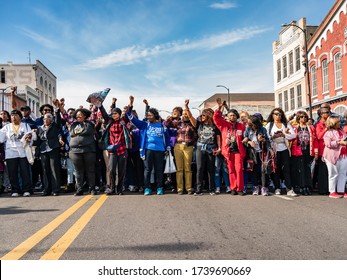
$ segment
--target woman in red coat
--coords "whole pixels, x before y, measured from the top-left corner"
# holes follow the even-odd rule
[[[221,144],[222,155],[226,158],[229,172],[229,176],[231,193],[233,195],[239,194],[240,195],[244,195],[243,191],[244,187],[243,162],[245,155],[245,150],[244,146],[242,142],[245,129],[245,125],[238,122],[239,116],[237,110],[233,109],[228,110],[227,116],[227,120],[224,119],[222,115],[223,106],[222,102],[220,98],[217,99],[218,109],[214,113],[213,119],[217,127],[221,132],[222,138],[222,146]]]
[[[313,159],[318,160],[318,143],[314,126],[308,124],[308,114],[304,111],[299,111],[296,115],[296,125],[292,125],[296,134],[296,138],[293,140],[291,150],[292,158],[291,156],[292,166],[295,176],[297,185],[300,187],[300,190],[303,195],[307,195],[311,194],[312,185],[311,172],[310,166]]]
[[[329,194],[328,187],[328,172],[326,164],[322,159],[322,157],[325,146],[323,137],[327,130],[326,129],[326,121],[329,116],[330,112],[328,108],[322,108],[317,111],[319,117],[320,117],[319,121],[315,124],[317,138],[318,142],[318,173],[317,171],[318,177],[317,179],[318,183],[318,193],[321,195],[325,195]]]

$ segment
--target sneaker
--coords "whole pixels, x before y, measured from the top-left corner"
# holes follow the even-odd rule
[[[281,195],[281,190],[279,189],[275,189],[275,195]]]
[[[342,193],[341,195],[345,198],[347,198],[347,193]]]
[[[333,192],[329,194],[329,197],[332,198],[340,198],[344,197],[336,192]]]
[[[295,193],[294,190],[290,190],[287,192],[287,196],[295,197],[299,195]]]
[[[285,182],[283,181],[281,183],[280,182],[281,188],[285,189],[286,187]]]
[[[189,195],[193,195],[194,193],[194,191],[192,190],[188,190],[187,193]]]
[[[216,195],[216,193],[212,191],[213,192],[210,192],[211,197],[212,196]]]
[[[179,195],[183,195],[183,191],[178,191],[177,194]]]
[[[231,193],[231,190],[229,186],[226,186],[226,193]]]
[[[268,189],[266,187],[262,187],[261,190],[261,195],[264,196],[268,196]]]
[[[18,197],[20,195],[17,193],[12,193],[12,195],[10,196],[14,197]]]
[[[236,193],[241,196],[245,196],[247,194],[243,191],[240,191]]]
[[[30,192],[24,192],[23,197],[29,197],[30,196]]]
[[[220,194],[220,188],[216,188],[215,194]]]
[[[230,193],[232,195],[237,195],[238,194],[235,190],[231,190]]]
[[[112,189],[108,187],[106,188],[104,193],[108,195],[110,195],[112,193]]]
[[[259,195],[259,187],[258,186],[254,186],[253,193],[251,194],[255,195]]]
[[[136,186],[132,185],[128,185],[130,186],[128,188],[130,192],[135,192],[136,190]]]
[[[144,193],[144,195],[148,196],[146,195],[151,195],[152,193],[151,189],[149,188],[145,188]]]
[[[164,192],[163,188],[157,188],[157,195],[164,195]]]
[[[194,196],[201,196],[204,194],[202,192],[198,191],[194,193]]]

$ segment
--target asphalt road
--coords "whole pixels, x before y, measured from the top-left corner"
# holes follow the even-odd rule
[[[1,219],[0,236],[0,254],[2,258],[7,255],[11,259],[37,260],[41,258],[69,260],[119,260],[145,259],[168,260],[228,260],[242,260],[246,259],[259,260],[267,260],[342,259],[347,260],[347,199],[334,199],[324,196],[295,197],[291,198],[284,196],[257,197],[250,195],[242,197],[223,194],[216,196],[204,195],[200,197],[172,194],[145,197],[139,194],[128,193],[123,196],[108,196],[103,195],[76,197],[68,193],[57,197],[41,197],[37,195],[27,198],[12,198],[6,195],[0,196],[0,215]],[[63,217],[68,209],[82,200],[86,202],[67,217]],[[10,254],[15,247],[20,257]],[[56,248],[60,248],[62,253],[58,257],[53,253],[60,250]],[[58,216],[61,222],[56,223]]]

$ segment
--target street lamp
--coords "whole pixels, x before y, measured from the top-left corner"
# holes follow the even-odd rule
[[[299,29],[303,32],[304,36],[304,51],[305,63],[304,63],[307,80],[307,91],[309,106],[309,110],[310,118],[312,118],[312,106],[311,91],[310,76],[309,67],[309,63],[307,41],[307,30],[302,28],[294,23],[293,22],[289,24],[283,24],[280,26],[285,27],[291,26],[295,27]]]
[[[228,93],[227,95],[228,99],[228,108],[230,108],[230,95],[229,88],[225,87],[227,86],[222,85],[218,85],[215,87],[222,87],[226,89]]]
[[[2,94],[1,101],[2,99],[2,112],[4,109],[4,96],[5,92],[7,89],[12,87],[13,86],[8,86],[8,87],[1,89],[0,90]]]

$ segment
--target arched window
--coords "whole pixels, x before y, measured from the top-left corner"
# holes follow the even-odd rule
[[[43,86],[43,77],[41,75],[40,80],[40,85]]]
[[[309,72],[311,72],[312,88],[312,96],[317,96],[317,78],[316,67],[315,65],[311,67],[311,71]]]
[[[334,65],[335,83],[335,89],[343,87],[342,86],[342,66],[341,57],[341,53],[336,53],[334,56]]]
[[[335,109],[334,107],[334,111],[333,109],[334,113],[336,113],[342,116],[344,116],[344,114],[347,110],[347,107],[344,105],[341,105],[337,106]]]
[[[51,91],[51,84],[49,84],[48,89],[50,93]]]
[[[47,81],[45,81],[44,84],[45,89],[47,89]]]
[[[322,81],[323,93],[327,92],[329,91],[329,87],[328,70],[328,63],[327,59],[324,59],[322,62]]]

